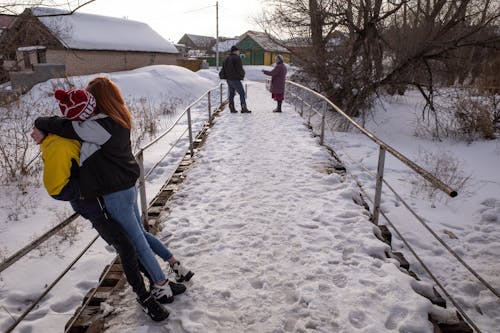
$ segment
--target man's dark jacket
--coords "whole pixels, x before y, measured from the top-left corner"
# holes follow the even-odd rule
[[[244,71],[241,59],[237,54],[232,53],[224,60],[223,65],[223,70],[225,74],[225,78],[228,80],[243,80],[245,75],[245,71]]]

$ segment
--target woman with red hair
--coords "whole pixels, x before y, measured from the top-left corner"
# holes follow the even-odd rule
[[[194,274],[181,265],[167,248],[154,236],[146,231],[142,223],[137,204],[137,190],[135,185],[139,175],[139,167],[132,152],[130,137],[132,125],[132,118],[117,85],[106,77],[98,77],[89,82],[87,89],[95,98],[96,106],[92,115],[84,121],[73,121],[57,117],[41,117],[36,119],[35,126],[39,130],[82,142],[80,153],[80,189],[82,198],[97,198],[102,205],[104,212],[108,214],[119,223],[135,246],[139,259],[153,280],[151,284],[151,292],[160,303],[169,303],[173,301],[173,296],[185,292],[185,285],[168,281],[154,255],[156,254],[169,263],[175,274],[178,282],[188,281]]]

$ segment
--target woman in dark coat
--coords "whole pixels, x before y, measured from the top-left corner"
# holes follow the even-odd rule
[[[285,65],[284,60],[282,55],[276,55],[276,64],[273,70],[270,71],[264,70],[261,71],[266,75],[271,76],[270,90],[272,94],[272,98],[277,101],[277,108],[272,111],[275,112],[282,112],[281,105],[282,107],[282,101],[284,100],[285,82],[287,70]]]

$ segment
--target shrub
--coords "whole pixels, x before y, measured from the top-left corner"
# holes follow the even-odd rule
[[[487,98],[474,98],[474,96],[468,95],[457,98],[453,106],[455,110],[454,114],[455,130],[457,132],[457,136],[465,138],[469,141],[472,141],[479,134],[485,139],[496,139],[495,133],[494,116],[495,110],[492,110]]]
[[[470,176],[464,175],[461,162],[450,153],[446,152],[432,152],[420,149],[418,155],[418,160],[420,165],[434,176],[458,192],[466,189]],[[422,195],[427,198],[439,201],[447,197],[447,195],[443,193],[429,182],[417,174],[414,174],[410,179],[412,186],[412,194],[417,195]]]
[[[37,110],[45,108],[43,100],[29,100],[25,99],[9,104],[1,109],[0,130],[0,179],[5,183],[9,183],[18,180],[23,177],[31,176],[35,176],[41,172],[41,164],[38,159],[39,149],[30,136],[33,126],[34,119],[38,114]]]
[[[448,138],[470,142],[480,139],[495,139],[500,126],[500,97],[494,93],[476,89],[459,89],[454,91],[441,93],[439,97],[439,101],[434,104],[435,109],[431,116],[430,112],[427,117],[423,116],[416,119],[415,135],[423,137]]]
[[[132,115],[133,121],[132,144],[135,151],[146,141],[154,138],[162,131],[168,127],[176,113],[178,108],[181,103],[181,100],[177,98],[169,98],[163,97],[157,102],[145,97],[141,97],[141,98],[128,100],[127,105]]]

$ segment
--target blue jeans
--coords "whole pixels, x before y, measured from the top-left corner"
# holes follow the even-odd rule
[[[139,259],[155,283],[165,279],[165,275],[162,270],[155,257],[156,254],[166,261],[172,257],[172,253],[154,236],[146,231],[143,225],[137,205],[137,190],[135,186],[128,189],[104,195],[103,197],[107,211],[111,216],[115,220],[119,223],[136,248]]]
[[[227,82],[229,89],[229,101],[230,105],[234,105],[235,90],[238,94],[239,93],[241,106],[246,106],[245,96],[245,92],[242,84],[240,80],[227,80]]]

